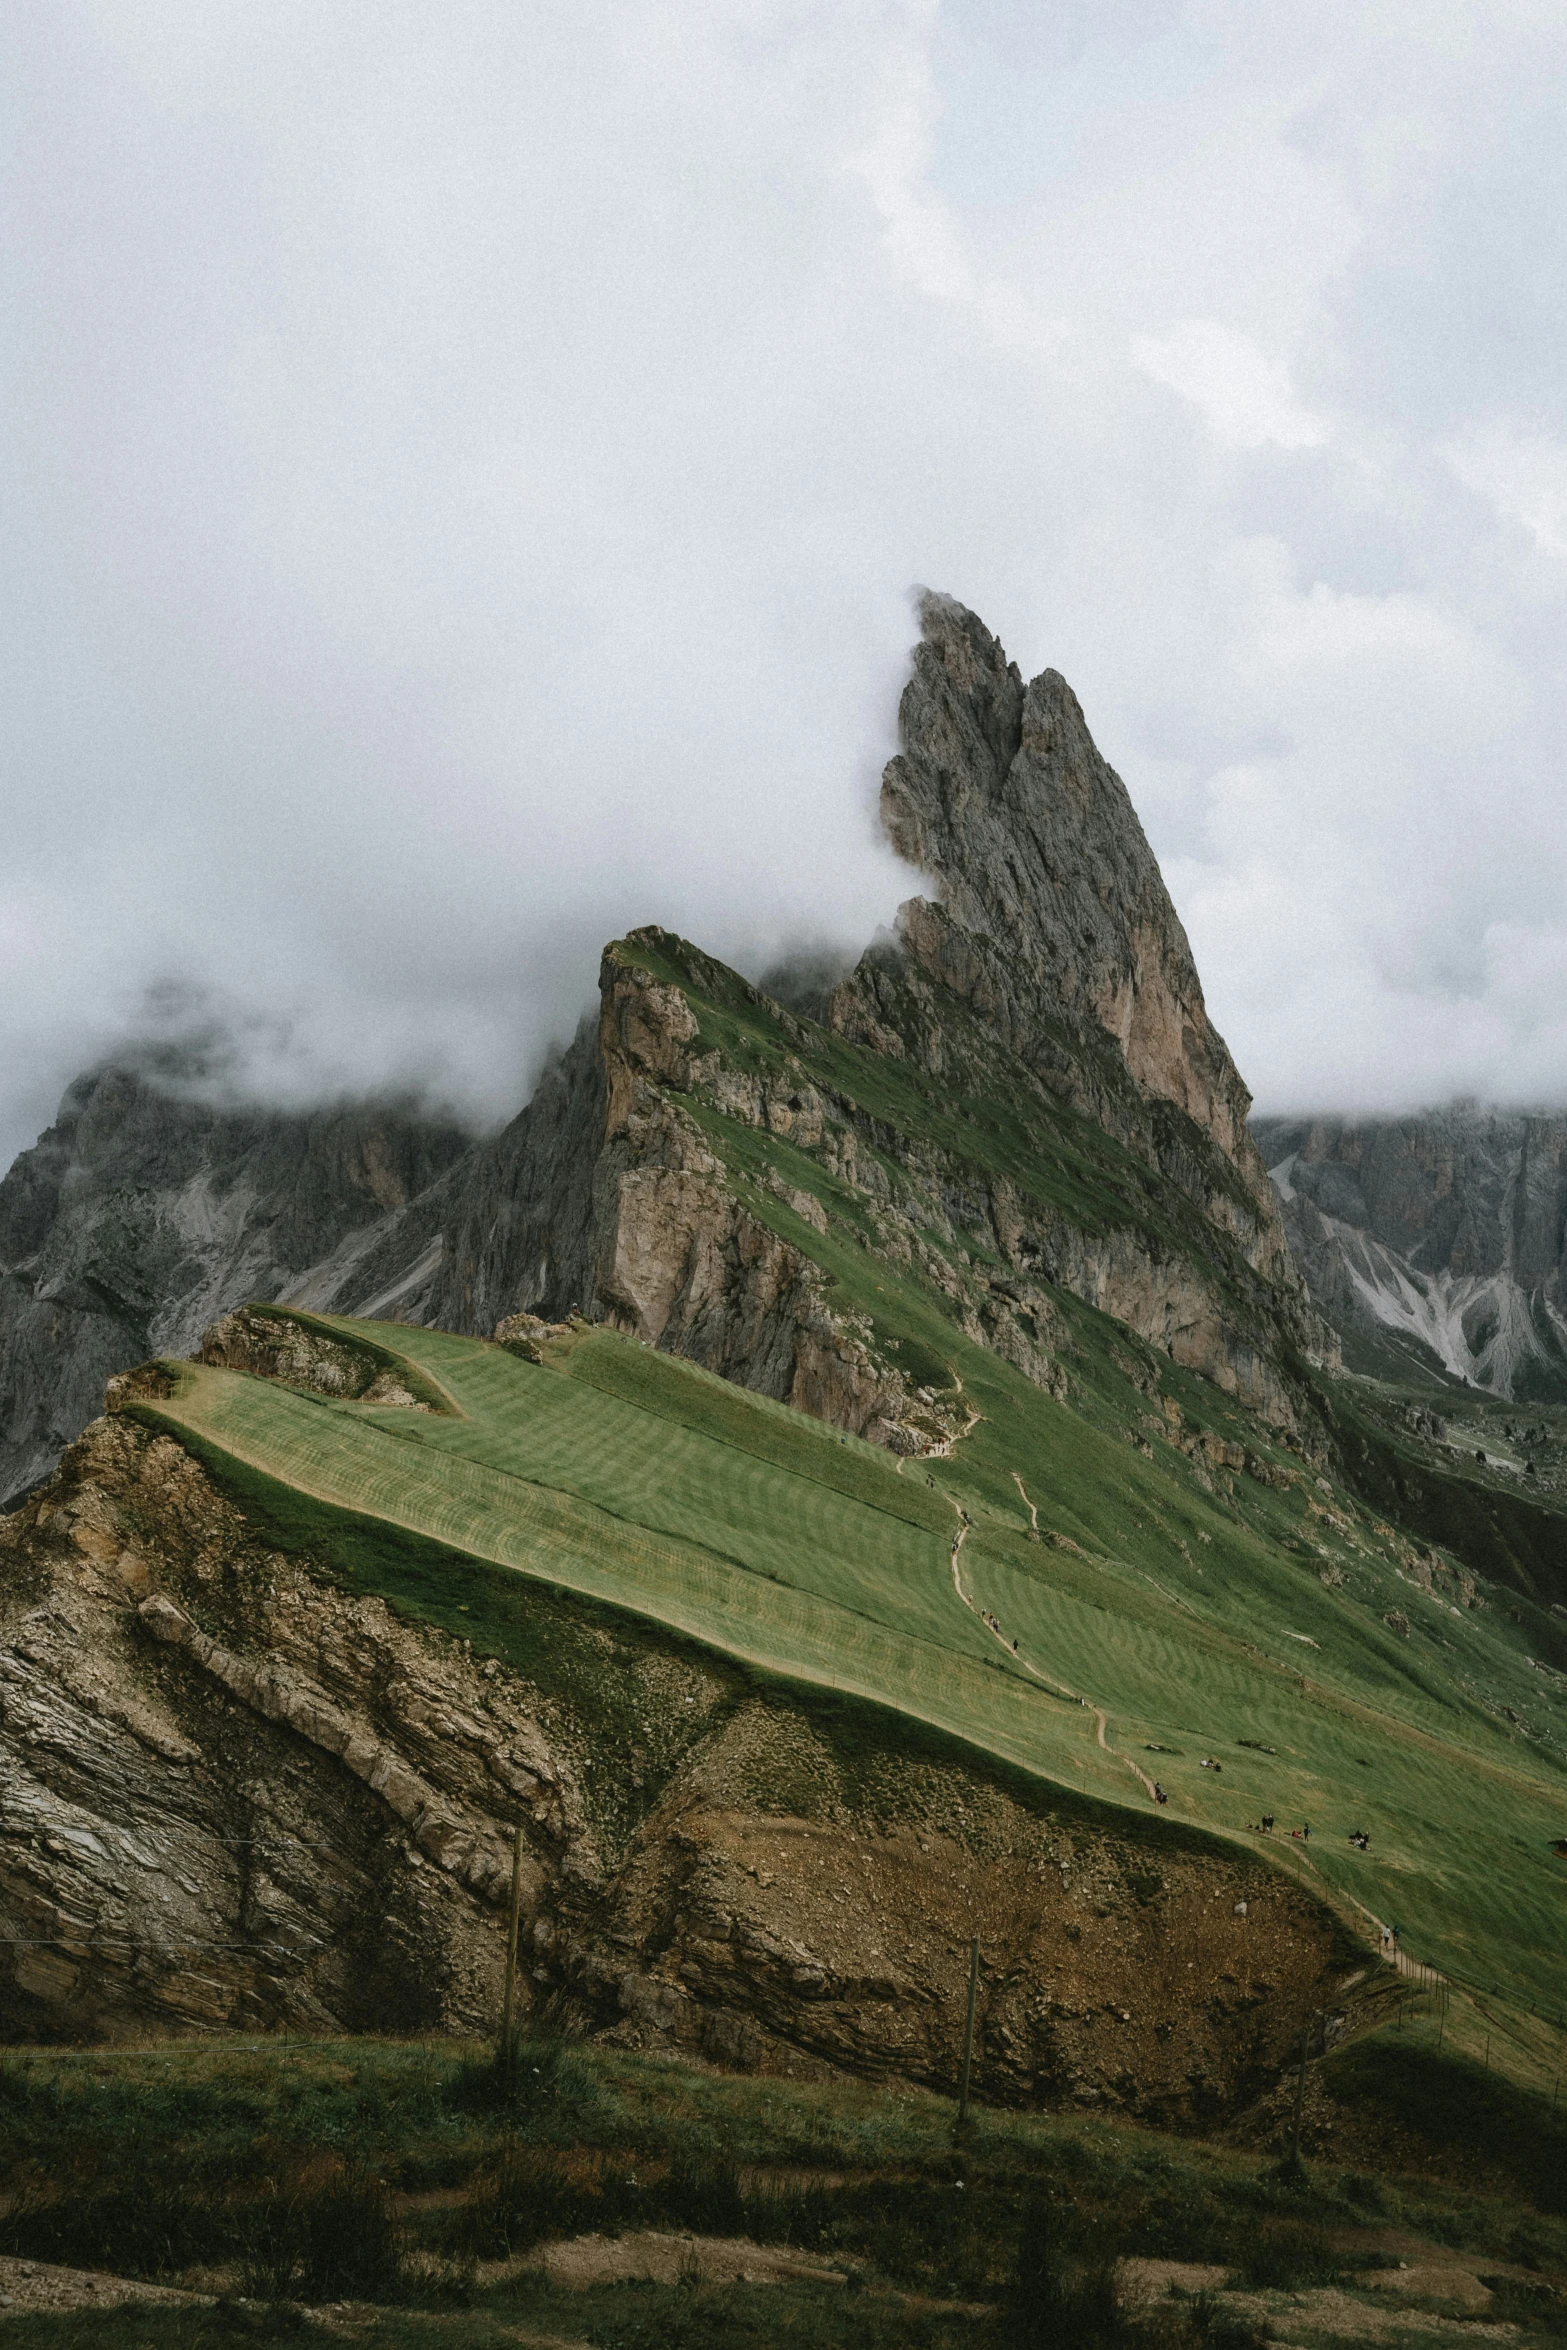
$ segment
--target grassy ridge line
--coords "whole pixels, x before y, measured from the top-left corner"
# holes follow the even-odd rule
[[[1122,1557],[1091,1574],[1102,1603],[1071,1589],[1090,1562],[1025,1546],[1009,1464],[1020,1460],[1053,1515],[1074,1497],[1096,1523],[1083,1531],[1133,1552],[1167,1531],[1154,1489],[1190,1531],[1194,1517],[1214,1528],[1205,1586],[1188,1556],[1165,1571],[1239,1630],[1267,1595],[1299,1623],[1301,1565],[1266,1553],[1274,1519],[1286,1530],[1288,1502],[1262,1491],[1250,1499],[1268,1530],[1222,1519],[1212,1502],[1170,1490],[1160,1462],[1142,1462],[956,1339],[966,1370],[994,1413],[960,1461],[935,1465],[940,1493],[894,1478],[892,1464],[756,1398],[602,1332],[540,1371],[477,1341],[409,1329],[395,1334],[410,1355],[447,1370],[465,1421],[287,1396],[293,1413],[324,1442],[378,1429],[409,1470],[419,1460],[443,1482],[472,1475],[474,1451],[512,1452],[499,1483],[514,1499],[530,1481],[578,1492],[609,1465],[617,1523],[641,1529],[695,1473],[704,1531],[740,1548],[730,1598],[772,1593],[760,1634],[756,1608],[717,1628],[712,1597],[629,1592],[616,1580],[605,1600],[801,1686],[819,1686],[943,1733],[1041,1780],[1114,1803],[1128,1821],[1148,1815],[1115,1751],[1088,1750],[1085,1717],[1064,1707],[1020,1730],[1007,1672],[958,1663],[974,1622],[938,1571],[908,1557],[932,1537],[873,1503],[882,1491],[951,1527],[955,1486],[981,1515],[964,1551],[987,1599],[1032,1654],[1115,1711],[1118,1740],[1169,1739],[1189,1757],[1159,1763],[1184,1826],[1267,1857],[1349,1918],[1398,1917],[1416,1953],[1537,1995],[1561,1954],[1557,1865],[1523,1851],[1559,1823],[1539,1810],[1545,1790],[1511,1779],[1533,1820],[1500,1805],[1495,1779],[1441,1733],[1459,1728],[1450,1700],[1422,1730],[1403,1711],[1415,1692],[1401,1680],[1392,1712],[1368,1704],[1378,1680],[1353,1673],[1360,1647],[1335,1660],[1360,1687],[1354,1699],[1243,1641],[1217,1656],[1190,1617],[1142,1598],[1133,1616],[1117,1573],[1138,1572]],[[782,1631],[802,1632],[756,1547],[786,1522],[797,1536],[792,1557],[773,1554],[796,1593],[817,1578],[840,1626],[846,1593],[868,1601],[896,1654],[858,1642],[847,1682],[841,1642],[769,1668]],[[1320,1833],[1310,1849],[1246,1834],[1264,1810],[1310,1817]],[[827,1472],[831,1487],[770,1464],[774,1433]],[[569,1370],[590,1349],[604,1362],[614,1349],[616,1398]],[[1351,1811],[1375,1832],[1371,1861],[1335,1850]],[[1249,1733],[1279,1746],[1269,1759],[1233,1751],[1230,1740]],[[1193,1756],[1219,1744],[1226,1776],[1198,1774]],[[446,1534],[458,1553],[493,1557],[496,1545]],[[382,1521],[430,1534],[396,1499]],[[539,1474],[562,1427],[572,1442],[558,1464]],[[985,1530],[999,1491],[1010,1504],[1003,1526]],[[682,1558],[714,1548],[699,1538],[672,1546]],[[274,1475],[274,1453],[250,1454],[260,1475]],[[881,1563],[841,1554],[868,1541]],[[932,1687],[931,1631],[944,1669]],[[832,1522],[802,1541],[821,1508]],[[567,1575],[583,1598],[596,1585]],[[725,1442],[738,1421],[746,1442]]]
[[[951,1505],[890,1473],[888,1454],[858,1437],[847,1436],[777,1400],[740,1387],[697,1364],[663,1355],[623,1336],[589,1326],[548,1354],[547,1369],[646,1415],[691,1432],[691,1395],[696,1388],[703,1402],[700,1431],[704,1440],[761,1462],[923,1532],[947,1532]],[[472,1376],[477,1355],[491,1376],[526,1376],[528,1367],[502,1349],[490,1350],[484,1342],[409,1325],[389,1325],[397,1330],[400,1351],[394,1359],[433,1379],[427,1357],[440,1361],[444,1346]],[[319,1326],[345,1338],[361,1325],[319,1317]]]
[[[321,1503],[437,1540],[450,1549],[639,1614],[784,1680],[800,1679],[900,1712],[1043,1779],[1056,1777],[1030,1729],[1068,1733],[1082,1719],[1084,1753],[1063,1758],[1119,1794],[1123,1773],[1101,1767],[1088,1716],[1022,1681],[859,1618],[799,1591],[784,1590],[693,1547],[631,1538],[624,1524],[592,1506],[449,1460],[442,1469],[469,1467],[471,1476],[505,1484],[518,1544],[489,1541],[441,1496],[452,1477],[431,1484],[428,1511],[399,1506],[388,1485],[409,1488],[407,1453],[395,1463],[376,1463],[376,1473],[343,1476],[337,1448],[315,1436],[316,1411],[283,1390],[274,1391],[284,1410],[291,1404],[306,1424],[271,1444],[234,1425],[215,1393],[261,1388],[243,1375],[206,1370],[175,1400],[141,1404],[139,1411],[177,1437],[186,1429],[258,1474],[283,1481]],[[663,1565],[686,1591],[657,1593],[634,1587],[637,1573]],[[759,1600],[795,1634],[794,1652],[770,1638],[752,1601]],[[1012,1733],[984,1719],[1002,1704],[1026,1720]],[[622,1574],[595,1567],[594,1560],[622,1559]],[[527,1556],[528,1538],[547,1549],[541,1557]],[[320,1421],[341,1428],[339,1414]]]
[[[416,1447],[486,1466],[507,1476],[566,1491],[630,1523],[808,1591],[977,1659],[989,1653],[979,1637],[956,1637],[935,1569],[945,1532],[870,1506],[824,1483],[780,1471],[757,1454],[715,1441],[702,1422],[701,1398],[683,1426],[578,1382],[475,1344],[461,1390],[475,1417],[461,1430],[403,1413],[374,1414],[376,1426]]]

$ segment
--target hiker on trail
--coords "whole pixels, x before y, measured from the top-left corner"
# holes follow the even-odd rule
[[[1264,1814],[1261,1821],[1262,1831],[1271,1833],[1275,1825],[1274,1815]]]
[[[1013,1639],[1012,1646],[1014,1654],[1019,1653],[1019,1643],[1017,1639]]]
[[[1156,1780],[1153,1784],[1153,1791],[1156,1802],[1162,1805],[1166,1803],[1168,1798],[1160,1783]]]

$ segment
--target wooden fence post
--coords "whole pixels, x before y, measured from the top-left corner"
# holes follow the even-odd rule
[[[957,2126],[961,2130],[967,2123],[977,1992],[979,1943],[976,1937],[971,1943],[969,1976]]]
[[[515,2066],[515,2044],[514,2029],[516,1976],[519,1933],[523,1838],[522,1828],[518,1824],[514,1832],[500,2056],[500,2071],[509,2080]]]

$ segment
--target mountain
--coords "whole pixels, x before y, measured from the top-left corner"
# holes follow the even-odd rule
[[[300,1120],[203,1108],[134,1071],[107,1070],[71,1089],[55,1127],[0,1184],[0,1354],[5,1492],[24,1490],[96,1411],[104,1378],[154,1352],[190,1352],[209,1320],[250,1297],[487,1335],[509,1314],[581,1312],[889,1442],[909,1401],[890,1367],[836,1327],[809,1256],[768,1234],[711,1149],[712,1116],[779,1137],[885,1217],[884,1247],[926,1249],[974,1324],[1017,1359],[1050,1351],[1028,1300],[1040,1278],[1067,1288],[1311,1442],[1314,1421],[1297,1366],[1335,1351],[1296,1277],[1273,1192],[1245,1123],[1249,1097],[1207,1014],[1188,945],[1124,786],[1095,750],[1074,695],[1054,671],[1025,686],[994,637],[961,605],[931,595],[899,715],[903,749],[886,770],[881,805],[890,839],[935,884],[805,1022],[681,941],[652,929],[607,950],[599,1015],[546,1073],[528,1106],[497,1136],[466,1147],[453,1130],[383,1109],[331,1109]],[[993,1270],[975,1273],[961,1233],[973,1226]]]
[[[778,1138],[799,1179],[814,1165],[882,1219],[881,1247],[925,1251],[933,1271],[1002,1351],[1048,1355],[1047,1314],[1030,1315],[1028,1284],[1042,1278],[1086,1299],[1285,1426],[1307,1429],[1311,1411],[1296,1367],[1335,1346],[1301,1290],[1266,1173],[1245,1126],[1249,1097],[1206,1013],[1187,942],[1123,786],[1096,752],[1071,689],[1051,671],[1027,687],[983,624],[949,599],[929,596],[900,714],[903,749],[885,773],[881,808],[890,839],[936,883],[804,1020],[673,936],[650,928],[608,949],[600,977],[601,1007],[516,1121],[405,1210],[344,1281],[325,1276],[295,1296],[338,1311],[395,1310],[399,1319],[485,1335],[509,1314],[581,1312],[889,1442],[902,1406],[883,1366],[857,1356],[852,1379],[809,1256],[766,1232],[715,1143],[713,1120]],[[994,1268],[976,1275],[968,1233]]]
[[[191,1362],[172,1346],[109,1384],[109,1406],[0,1527],[0,1977],[16,2032],[86,2038],[205,2028],[480,2029],[497,2003],[514,1830],[522,1830],[526,1998],[605,2038],[773,2072],[831,2067],[952,2084],[971,1935],[985,1946],[984,2064],[994,2099],[1124,2107],[1184,2120],[1235,2112],[1267,2088],[1317,2012],[1335,2033],[1373,2023],[1398,1979],[1377,1962],[1381,1921],[1515,2018],[1558,1979],[1567,1678],[1562,1512],[1450,1457],[1367,1382],[1346,1380],[1298,1274],[1236,1075],[1130,802],[1053,672],[1027,685],[974,615],[930,597],[882,796],[888,831],[927,882],[852,971],[781,1001],[658,926],[605,949],[598,1009],[506,1130],[469,1146],[408,1130],[401,1190],[366,1203],[347,1140],[316,1252],[274,1250],[266,1297],[219,1313]],[[76,1227],[64,1179],[42,1201],[29,1266]],[[253,1162],[249,1232],[287,1188]]]
[[[1511,1114],[1460,1102],[1444,1110],[1388,1120],[1261,1119],[1251,1131],[1272,1172],[1294,1253],[1315,1303],[1367,1369],[1466,1384],[1521,1402],[1567,1402],[1567,1117]]]
[[[24,1490],[52,1469],[62,1449],[100,1409],[105,1379],[155,1354],[191,1352],[213,1317],[245,1297],[276,1297],[325,1257],[343,1266],[468,1146],[457,1129],[388,1107],[357,1104],[296,1114],[211,1107],[153,1068],[107,1066],[82,1077],[68,1089],[54,1124],[0,1181],[0,1503]]]

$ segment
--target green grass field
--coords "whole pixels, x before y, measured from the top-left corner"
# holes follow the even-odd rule
[[[1475,2275],[1510,2268],[1490,2317],[1517,2316],[1523,2344],[1560,2338],[1557,2284],[1567,2280],[1566,2126],[1547,2105],[1431,2048],[1429,2025],[1336,2050],[1313,2070],[1307,2175],[1280,2179],[1274,2126],[1261,2118],[1240,2142],[1204,2143],[1110,2118],[976,2110],[958,2147],[950,2101],[904,2086],[741,2078],[601,2046],[532,2042],[509,2095],[499,2093],[488,2049],[442,2041],[214,2039],[127,2049],[13,2051],[0,2066],[0,2262],[55,2262],[225,2294],[215,2307],[91,2306],[68,2316],[5,2309],[5,2340],[68,2349],[207,2350],[246,2339],[348,2338],[400,2350],[591,2344],[616,2350],[1010,2350],[1044,2339],[1116,2350],[1249,2350],[1261,2332],[1220,2328],[1215,2310],[1170,2305],[1163,2325],[1020,2332],[1013,2320],[1023,2244],[1046,2202],[1059,2252],[1208,2263],[1238,2289],[1276,2294],[1266,2313],[1299,2340],[1302,2291],[1335,2283],[1377,2339],[1378,2270],[1445,2256]],[[585,2266],[554,2275],[537,2261],[542,2244],[584,2237],[601,2258],[647,2231],[732,2240],[797,2256],[776,2280],[705,2285],[693,2275],[617,2283]],[[1452,2339],[1405,2320],[1401,2344]],[[0,2290],[18,2291],[16,2269],[0,2266]]]
[[[1482,1612],[1459,1612],[1398,1574],[1398,1541],[1342,1496],[1236,1479],[1209,1492],[1174,1445],[1151,1436],[1149,1458],[1126,1441],[1150,1426],[1146,1399],[1124,1374],[1124,1332],[1070,1300],[1078,1368],[1069,1403],[1056,1403],[940,1317],[927,1290],[837,1233],[811,1239],[846,1299],[904,1342],[940,1352],[980,1419],[952,1460],[898,1465],[888,1454],[627,1339],[582,1325],[537,1367],[482,1341],[383,1324],[321,1323],[394,1350],[450,1401],[442,1415],[345,1403],[202,1365],[174,1364],[174,1396],[139,1410],[309,1504],[325,1504],[436,1542],[465,1631],[485,1650],[486,1563],[660,1624],[775,1675],[877,1701],[1074,1792],[1150,1813],[1144,1780],[1157,1774],[1170,1798],[1160,1817],[1240,1839],[1305,1875],[1371,1937],[1379,1921],[1399,1926],[1405,1949],[1514,2004],[1560,2007],[1567,1936],[1567,1866],[1549,1847],[1567,1829],[1566,1708],[1499,1594]],[[1167,1365],[1162,1380],[1207,1425],[1257,1444],[1257,1423]],[[955,1585],[951,1547],[965,1511],[970,1520]],[[1380,1621],[1395,1604],[1410,1618],[1407,1636]],[[1320,1581],[1324,1558],[1342,1563],[1338,1588]],[[788,1208],[758,1194],[782,1230]],[[1048,1539],[1029,1540],[1029,1501]],[[1541,1728],[1525,1738],[1503,1706]],[[1288,1838],[1309,1820],[1310,1847]]]

